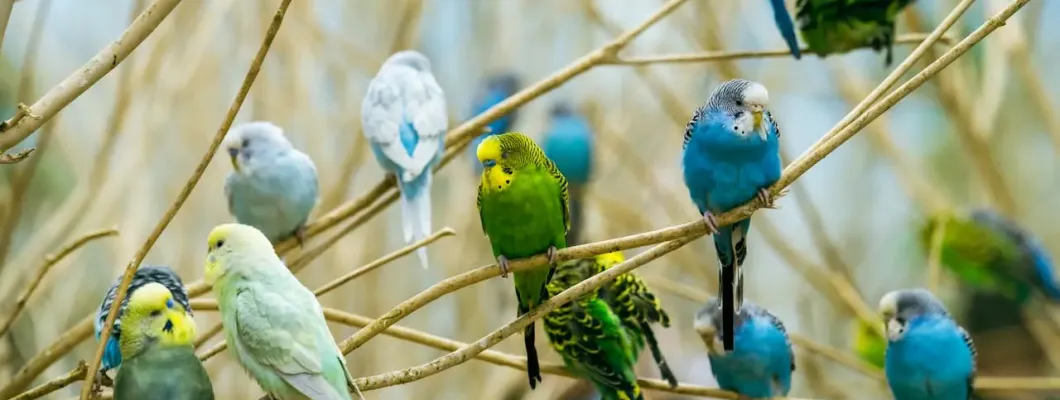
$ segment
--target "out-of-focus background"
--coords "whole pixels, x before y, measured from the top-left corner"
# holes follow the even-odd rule
[[[1052,73],[1060,58],[1060,28],[1044,22],[1060,18],[1060,2],[1034,1],[999,31],[807,173],[777,205],[755,215],[746,270],[747,298],[774,311],[794,334],[852,354],[855,318],[828,279],[847,275],[869,308],[889,289],[928,285],[928,254],[917,233],[937,198],[953,206],[991,206],[1011,215],[1050,249],[1060,249],[1053,199],[1060,193],[1056,158],[1060,80]],[[186,0],[126,61],[21,145],[39,148],[27,161],[0,169],[0,315],[5,315],[43,257],[88,231],[117,226],[121,236],[93,241],[55,266],[0,344],[0,386],[96,308],[106,290],[177,195],[223,119],[279,1]],[[293,3],[237,122],[268,119],[283,127],[292,143],[315,160],[323,193],[314,218],[363,193],[384,177],[360,132],[360,103],[367,83],[390,52],[413,47],[428,56],[448,102],[452,127],[467,119],[487,75],[515,73],[525,88],[646,19],[662,1],[472,0],[300,0]],[[586,189],[582,243],[616,237],[692,221],[698,216],[681,182],[679,158],[683,126],[717,83],[736,76],[758,81],[770,88],[771,110],[783,126],[783,146],[789,161],[806,149],[834,125],[889,72],[881,54],[860,50],[823,59],[811,56],[636,67],[620,65],[598,67],[520,108],[514,128],[539,140],[549,125],[549,108],[558,101],[569,102],[589,119],[596,137],[593,180]],[[0,57],[0,115],[7,119],[18,102],[30,104],[121,34],[144,1],[21,0],[15,4]],[[400,259],[320,298],[323,305],[374,318],[437,281],[493,261],[474,206],[477,179],[469,153],[438,172],[433,191],[435,228],[452,227],[458,234],[430,246],[431,269],[423,271],[412,256]],[[629,56],[729,50],[783,49],[767,1],[691,1],[643,34],[623,54]],[[655,328],[664,352],[680,381],[714,387],[703,345],[692,329],[693,314],[716,285],[716,257],[706,237],[639,269],[675,321],[669,329]],[[525,372],[473,360],[423,380],[366,393],[368,399],[585,399],[584,388],[573,379],[548,375],[536,391],[527,390]],[[223,154],[215,158],[194,192],[144,261],[173,266],[188,283],[201,279],[206,235],[215,224],[230,222],[222,182],[232,168]],[[433,302],[399,324],[459,341],[473,341],[514,318],[514,294],[510,280],[490,279]],[[983,354],[979,371],[982,376],[1051,376],[1060,360],[1046,344],[1060,337],[1048,321],[1033,317],[976,337]],[[403,246],[398,207],[391,207],[338,243],[297,275],[310,289]],[[888,398],[885,388],[870,377],[799,346],[793,396],[836,399]],[[354,377],[418,366],[445,352],[381,335],[347,356]],[[262,392],[227,352],[206,362],[218,399],[256,399]],[[928,33],[957,2],[950,0],[920,1],[899,18],[898,33]],[[966,326],[975,318],[989,322],[1017,311],[964,312],[969,296],[944,269],[939,293]],[[90,338],[42,372],[34,384],[59,376],[91,356],[96,344]],[[948,34],[963,37],[1008,2],[979,1]],[[493,349],[523,356],[518,334]],[[195,313],[201,331],[219,322],[216,312]],[[537,346],[545,361],[560,362],[541,333]],[[997,398],[1043,398],[1042,392],[996,392]],[[982,168],[996,172],[1002,191],[986,186]],[[649,356],[641,356],[640,376],[657,377]],[[896,44],[894,66],[916,45]],[[341,341],[356,329],[335,324],[331,330]],[[79,383],[45,398],[70,398]],[[647,399],[688,398],[649,390]]]

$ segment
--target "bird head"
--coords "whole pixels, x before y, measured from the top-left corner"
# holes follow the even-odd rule
[[[932,293],[925,289],[903,289],[889,292],[882,297],[879,303],[878,310],[884,321],[887,338],[891,342],[902,339],[910,322],[924,315],[942,315],[948,317],[948,313],[943,305]]]
[[[476,150],[476,154],[483,167],[482,184],[487,191],[501,191],[506,189],[516,178],[520,169],[531,163],[534,156],[544,157],[542,150],[528,137],[518,132],[510,132],[506,133],[491,135],[482,140]]]
[[[292,147],[291,143],[285,138],[283,129],[273,123],[265,121],[257,121],[237,125],[226,134],[223,145],[227,150],[233,167],[236,172],[243,172],[253,161],[275,155]]]
[[[705,304],[696,314],[694,320],[694,328],[704,344],[709,354],[716,355],[724,355],[725,351],[719,331],[722,316],[721,303],[719,298],[714,297],[708,300]]]
[[[204,280],[211,285],[217,285],[218,281],[226,278],[234,265],[247,263],[233,263],[233,258],[250,256],[259,253],[263,256],[275,255],[272,245],[262,232],[252,226],[234,223],[217,225],[208,235],[208,250],[205,265]]]
[[[401,65],[409,67],[421,72],[431,72],[431,64],[428,58],[423,54],[414,50],[404,50],[393,54],[383,64],[380,69],[395,65]]]
[[[762,140],[767,140],[767,128],[764,123],[764,115],[767,111],[769,102],[768,90],[762,84],[742,79],[735,79],[723,83],[713,90],[706,108],[719,109],[734,119],[733,129],[740,135],[744,137],[751,132],[756,132]]]
[[[156,282],[149,282],[131,293],[127,307],[123,316],[123,332],[121,339],[127,348],[130,342],[137,342],[149,338],[157,339],[165,343],[182,344],[191,343],[195,335],[195,325],[194,321],[180,304],[174,300],[173,295],[164,285]]]

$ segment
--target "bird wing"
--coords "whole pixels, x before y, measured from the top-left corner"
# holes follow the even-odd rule
[[[448,127],[448,121],[447,108],[444,93],[432,74],[428,72],[420,72],[420,79],[407,85],[405,93],[406,110],[410,114],[413,126],[419,138],[411,157],[413,162],[420,171],[424,170],[431,161],[435,159],[443,144],[442,140]]]
[[[781,130],[779,124],[775,118],[768,110],[765,114],[765,118],[768,126],[773,126],[773,132],[778,140],[781,135]]]
[[[278,293],[267,290],[253,290],[241,289],[236,296],[236,316],[237,336],[240,340],[240,345],[254,360],[272,369],[287,383],[303,394],[313,399],[342,399],[322,376],[323,372],[318,341],[308,318],[307,310],[300,310]]]
[[[565,231],[569,231],[571,222],[570,213],[570,201],[568,183],[567,179],[562,174],[554,162],[546,157],[542,151],[539,158],[543,160],[544,167],[556,182],[559,186],[560,192],[560,199],[563,220]]]
[[[977,350],[972,339],[970,334],[962,327],[958,326],[957,329],[969,351],[972,358],[972,371],[968,379],[968,392],[970,397],[972,393],[977,370],[977,364],[976,360],[977,356]]]
[[[403,170],[414,170],[414,163],[400,139],[400,127],[404,120],[405,104],[403,97],[403,82],[414,78],[415,71],[407,67],[391,66],[380,70],[378,75],[369,83],[365,97],[362,103],[361,115],[363,132],[366,138],[380,149],[385,156]]]
[[[791,370],[793,373],[796,369],[794,358],[794,354],[792,348],[790,338],[781,320],[777,317],[771,313],[763,309],[758,309],[760,315],[768,319],[770,323],[778,329],[784,336],[792,360],[791,365]]]
[[[590,308],[595,306],[603,309],[608,306],[597,298],[591,299],[582,298],[558,308],[546,316],[545,326],[553,347],[558,353],[578,363],[582,370],[591,380],[610,388],[620,389],[630,385],[623,375],[611,362],[604,346],[604,342],[616,340],[621,328],[617,325],[605,327],[604,320],[593,315]],[[550,291],[563,290],[551,284]],[[612,322],[617,322],[617,317],[611,316]]]
[[[698,125],[699,121],[703,119],[706,111],[706,107],[700,107],[695,110],[691,119],[686,125],[684,134],[683,138],[682,149],[686,148],[692,136],[696,126]]]

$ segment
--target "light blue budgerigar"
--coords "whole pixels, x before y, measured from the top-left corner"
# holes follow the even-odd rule
[[[105,348],[99,371],[102,376],[108,371],[121,365],[122,358],[120,344],[122,316],[127,308],[132,294],[145,285],[152,282],[162,284],[171,292],[174,300],[181,305],[188,315],[193,315],[188,301],[188,297],[181,279],[170,267],[162,266],[142,265],[135,273],[119,310]],[[105,295],[97,312],[94,322],[94,330],[97,340],[100,338],[103,326],[107,318],[116,297],[117,287],[121,281],[121,276],[118,276],[112,284]]]
[[[924,289],[905,289],[890,292],[884,295],[879,302],[879,310],[885,322],[888,344],[885,357],[885,372],[889,386],[896,400],[966,400],[972,398],[976,367],[976,351],[970,335],[954,321],[942,303],[930,292]]]
[[[723,83],[716,88],[705,105],[696,110],[685,130],[682,155],[683,179],[692,200],[712,233],[719,262],[719,287],[722,291],[723,324],[726,350],[732,350],[732,322],[743,298],[742,266],[747,252],[745,240],[750,227],[750,217],[729,226],[718,227],[714,214],[725,212],[757,197],[766,207],[772,206],[772,197],[767,189],[780,178],[782,170],[779,149],[780,128],[767,108],[769,99],[767,90],[762,84],[742,79],[735,79]]]
[[[792,374],[795,370],[794,357],[790,340],[780,319],[763,308],[749,302],[744,304],[737,315],[735,323],[734,350],[725,350],[718,337],[722,318],[719,299],[713,297],[695,314],[694,327],[706,346],[711,365],[711,370],[720,388],[738,393],[745,398],[769,398],[787,395],[790,390]]]
[[[773,15],[775,23],[790,52],[796,60],[801,59],[801,50],[796,35],[795,26],[790,13],[787,9],[784,0],[769,0],[773,11]]]
[[[583,211],[583,198],[592,174],[594,159],[594,134],[591,126],[586,118],[578,113],[567,102],[558,102],[550,109],[550,125],[544,136],[542,147],[547,157],[553,161],[567,180],[570,200],[571,227],[567,234],[569,246],[580,244],[582,239]]]
[[[482,113],[505,100],[517,92],[521,86],[518,76],[511,72],[501,72],[489,76],[484,82],[483,88],[476,96],[473,101],[470,118]],[[518,116],[518,107],[487,124],[489,131],[474,138],[469,146],[468,151],[476,178],[481,175],[483,167],[477,157],[476,150],[483,139],[490,135],[502,134],[511,131]]]
[[[444,150],[445,134],[448,127],[447,109],[443,91],[432,74],[430,61],[421,53],[409,49],[394,54],[386,60],[368,86],[367,92],[362,104],[362,127],[377,160],[385,170],[395,175],[402,200],[403,228],[404,239],[408,243],[424,239],[432,233],[430,188],[432,180],[432,169],[440,160]],[[422,268],[428,268],[427,249],[422,247],[416,250]]]
[[[239,223],[253,226],[263,232],[273,244],[293,236],[302,244],[305,238],[305,225],[319,198],[317,169],[311,159],[304,153],[294,148],[285,136],[283,129],[268,121],[255,121],[234,126],[227,134],[224,143],[230,156],[233,170],[227,177],[224,186],[230,212]]]

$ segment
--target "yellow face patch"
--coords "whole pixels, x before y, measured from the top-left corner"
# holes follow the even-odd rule
[[[208,248],[206,260],[204,266],[204,279],[207,283],[212,285],[221,274],[221,267],[216,250],[223,246],[233,226],[232,224],[224,224],[216,227],[211,231],[207,238],[208,244]]]
[[[495,136],[487,136],[478,146],[476,150],[476,154],[479,161],[485,165],[490,162],[494,164],[498,163],[502,157],[501,141]]]
[[[500,165],[495,165],[484,169],[483,176],[483,185],[490,191],[502,191],[508,188],[515,179],[516,172],[509,167]]]

